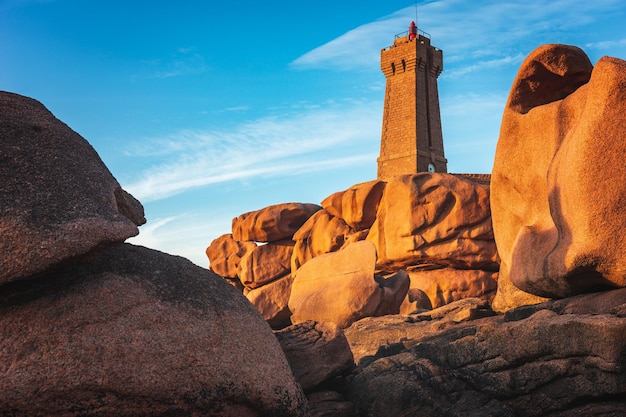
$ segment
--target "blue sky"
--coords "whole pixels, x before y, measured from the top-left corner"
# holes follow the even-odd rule
[[[379,68],[380,49],[391,45],[395,34],[404,31],[416,15],[415,2],[394,0],[376,1],[238,1],[0,0],[0,89],[36,98],[92,144],[119,182],[144,204],[148,222],[131,242],[189,258],[202,267],[209,265],[204,250],[215,237],[229,232],[232,217],[276,203],[296,201],[318,203],[333,192],[376,178],[385,79]],[[502,112],[511,83],[524,56],[544,43],[565,43],[583,47],[594,64],[603,54],[626,59],[626,4],[621,0],[506,1],[439,0],[417,2],[418,27],[431,35],[433,45],[444,51],[444,73],[438,78],[445,149],[450,172],[487,173],[491,170]]]

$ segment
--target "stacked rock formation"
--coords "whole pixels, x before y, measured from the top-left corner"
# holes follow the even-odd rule
[[[90,145],[35,100],[0,91],[0,340],[0,414],[16,416],[111,416],[202,415],[225,416],[308,416],[306,400],[271,329],[244,297],[216,275],[184,259],[122,242],[138,233],[137,226],[145,222],[142,205],[121,188]]]
[[[290,296],[286,304],[294,324],[279,331],[279,337],[300,382],[306,386],[313,415],[358,416],[565,416],[623,417],[626,406],[626,246],[626,169],[626,117],[626,61],[604,57],[593,67],[581,49],[564,45],[545,45],[530,53],[515,79],[503,118],[490,189],[480,187],[477,180],[447,175],[418,174],[363,184],[330,196],[293,236]],[[490,210],[493,216],[493,233],[502,262],[494,301],[487,291],[457,291],[454,297],[437,300],[424,283],[430,278],[439,289],[457,285],[463,275],[479,289],[479,275],[496,269],[498,259],[491,239]],[[404,275],[411,278],[404,304],[415,303],[401,314],[387,314],[406,290]],[[325,325],[327,321],[345,327],[343,333]],[[355,363],[350,367],[346,342]],[[242,249],[248,243],[241,241],[235,246]],[[422,276],[419,287],[413,274]],[[409,312],[419,307],[437,308]]]
[[[421,173],[394,178],[388,181],[374,181],[356,185],[326,198],[319,206],[295,203],[272,206],[233,219],[232,234],[223,235],[213,241],[206,251],[212,270],[244,288],[244,293],[271,325],[277,327],[308,320],[331,322],[345,328],[359,318],[437,307],[465,297],[480,297],[491,299],[495,293],[497,278],[498,258],[491,226],[488,184],[468,178],[446,174]]]

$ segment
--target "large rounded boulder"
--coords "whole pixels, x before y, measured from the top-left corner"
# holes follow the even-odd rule
[[[0,222],[0,284],[24,278],[43,272],[60,262],[83,255],[97,248],[123,241],[138,234],[137,226],[145,223],[143,208],[139,202],[122,189],[95,151],[87,141],[59,120],[38,101],[12,93],[0,91]]]
[[[542,301],[542,297],[566,297],[607,287],[626,286],[626,214],[626,164],[626,119],[623,114],[626,103],[626,61],[604,56],[593,68],[585,53],[577,47],[564,45],[544,45],[531,53],[523,63],[514,82],[504,114],[492,173],[491,196],[494,234],[501,260],[498,291],[493,306],[502,312],[520,305]]]
[[[295,380],[279,344],[269,327],[242,294],[218,276],[182,258],[127,244],[116,244],[88,262],[64,267],[37,279],[20,281],[4,285],[0,299],[0,393],[0,409],[16,416],[110,416],[117,415],[150,416],[307,416],[306,398]]]

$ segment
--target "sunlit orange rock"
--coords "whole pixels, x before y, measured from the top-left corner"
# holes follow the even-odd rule
[[[286,203],[269,206],[256,211],[245,213],[233,219],[232,224],[232,233],[235,240],[242,241],[271,242],[289,238],[299,229],[312,214],[321,209],[320,205],[301,203]]]
[[[352,228],[356,230],[362,230],[370,228],[376,218],[378,208],[385,186],[386,182],[377,180],[355,185],[344,191],[338,192],[331,195],[322,201],[321,206],[332,215],[341,219]]]
[[[260,287],[248,291],[246,295],[248,299],[257,309],[263,318],[269,323],[272,328],[281,328],[290,324],[290,319],[291,313],[288,307],[288,303],[293,279],[292,275],[287,275]]]
[[[391,178],[387,184],[378,211],[378,215],[369,232],[367,239],[375,244],[378,255],[377,267],[384,270],[397,270],[412,265],[431,264],[457,266],[464,268],[483,269],[497,269],[498,256],[493,238],[489,201],[489,186],[447,174],[420,173]]]
[[[344,221],[337,217],[332,216],[327,210],[320,210],[311,216],[298,231],[294,234],[293,239],[296,243],[294,249],[291,261],[291,272],[295,273],[304,263],[313,258],[320,255],[338,250],[344,245],[348,236],[355,232]]]
[[[289,240],[281,241],[257,246],[243,255],[239,264],[237,275],[244,286],[250,289],[257,288],[283,276],[290,272],[290,262],[293,250],[294,241]]]
[[[233,239],[232,234],[225,234],[213,240],[206,250],[206,254],[210,263],[210,269],[214,272],[223,277],[232,278],[236,278],[239,265],[241,258],[246,252],[251,250],[257,246],[254,242],[240,242]]]
[[[376,251],[374,245],[367,241],[360,241],[349,245],[341,250],[316,257],[304,264],[295,275],[288,306],[292,313],[292,324],[309,320],[334,323],[343,329],[359,318],[384,314],[398,313],[401,302],[408,289],[409,281],[406,275],[395,275],[394,279],[386,280],[379,278],[375,280],[374,271],[376,260]]]
[[[425,294],[430,302],[430,308],[437,308],[455,301],[467,298],[479,298],[491,301],[496,293],[498,272],[478,270],[465,270],[450,268],[428,270],[416,270],[408,272],[410,280],[410,290],[418,289]],[[408,296],[400,311],[407,314],[418,308],[428,306],[420,298],[416,304]]]
[[[603,286],[626,286],[626,239],[623,232],[626,228],[626,116],[626,61],[604,56],[593,69],[584,51],[572,46],[546,45],[534,51],[524,62],[514,82],[504,114],[492,175],[492,204],[494,231],[502,262],[498,292],[494,304],[495,308],[502,311],[524,304],[541,301],[540,297],[563,297],[594,290]],[[517,288],[536,296],[529,296]]]

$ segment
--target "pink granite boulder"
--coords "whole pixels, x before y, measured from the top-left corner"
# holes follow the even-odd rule
[[[623,161],[626,156],[626,116],[626,61],[604,57],[593,68],[584,52],[577,47],[561,45],[544,45],[536,50],[524,61],[514,82],[504,115],[492,176],[492,201],[494,233],[502,261],[498,293],[494,301],[496,310],[504,311],[520,305],[542,301],[544,297],[565,297],[610,286],[626,286],[626,214],[626,166]]]
[[[307,416],[306,400],[271,329],[247,300],[220,277],[182,258],[127,244],[117,244],[88,262],[65,267],[48,276],[4,285],[0,302],[0,332],[3,336],[0,348],[0,410],[22,416],[189,416],[193,415],[228,416]]]
[[[0,284],[22,279],[44,272],[61,263],[137,235],[139,225],[145,223],[143,208],[139,202],[123,190],[88,142],[58,119],[38,101],[12,93],[0,92],[0,188]]]
[[[271,242],[291,238],[293,235],[312,214],[321,209],[319,205],[303,203],[284,203],[266,207],[256,211],[245,213],[233,219],[232,224],[232,233],[235,240],[242,241]]]

